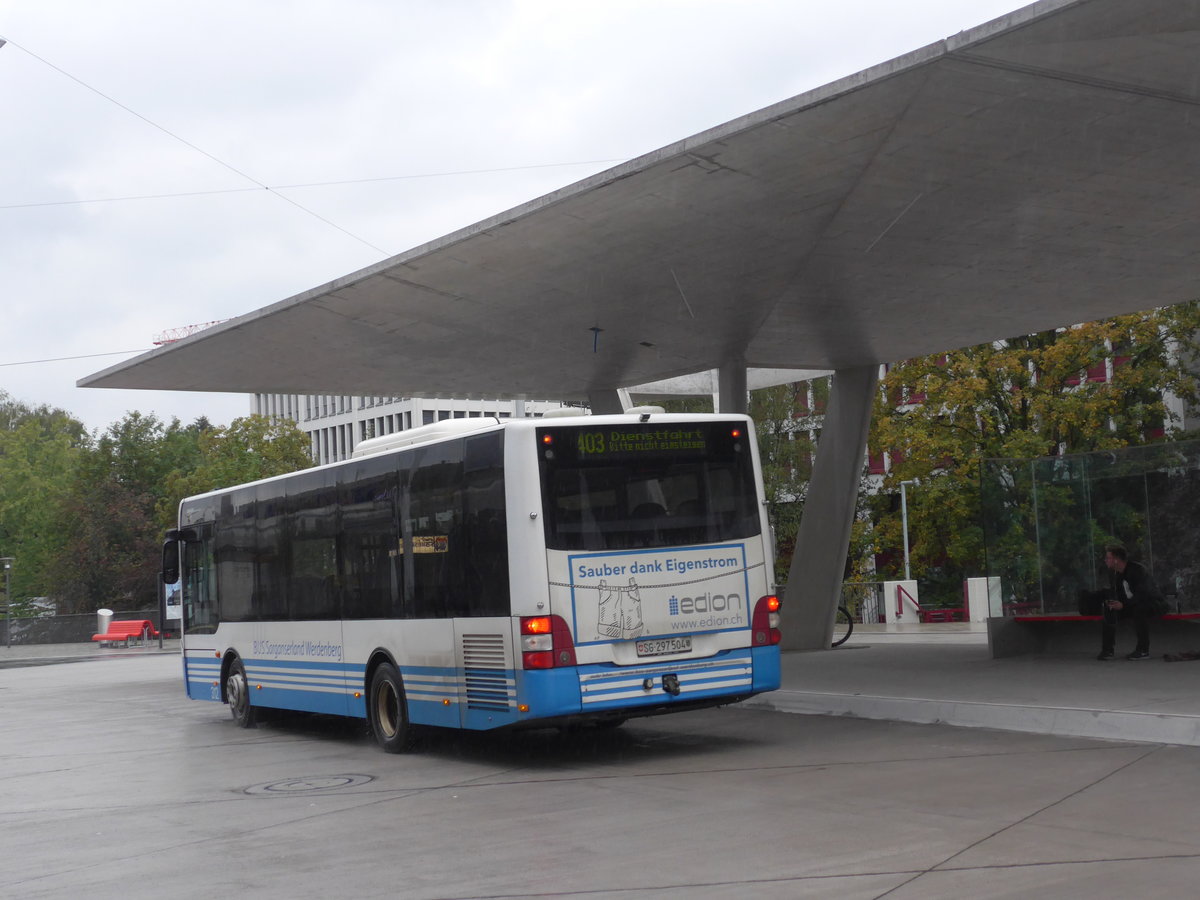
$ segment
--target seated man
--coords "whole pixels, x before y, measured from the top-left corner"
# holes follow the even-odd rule
[[[1117,619],[1132,618],[1136,639],[1134,651],[1127,656],[1128,661],[1149,659],[1149,618],[1162,612],[1163,599],[1146,568],[1139,563],[1129,561],[1124,547],[1114,544],[1105,546],[1104,562],[1109,572],[1112,593],[1103,610],[1102,647],[1097,660],[1111,660],[1114,656]]]

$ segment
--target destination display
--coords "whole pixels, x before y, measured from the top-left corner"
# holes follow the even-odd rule
[[[665,428],[655,429],[611,427],[577,431],[576,449],[580,459],[668,453],[672,454],[687,453],[704,454],[708,449],[708,440],[704,430],[697,428]]]

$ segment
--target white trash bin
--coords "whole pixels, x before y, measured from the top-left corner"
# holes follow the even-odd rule
[[[97,634],[107,634],[114,615],[112,609],[102,608],[97,610]]]

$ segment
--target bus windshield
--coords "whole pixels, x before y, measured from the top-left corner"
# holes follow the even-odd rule
[[[745,429],[740,423],[718,421],[674,426],[646,423],[602,427],[570,426],[539,428],[537,434],[546,545],[549,550],[616,550],[712,543],[755,536],[761,532],[752,456]]]

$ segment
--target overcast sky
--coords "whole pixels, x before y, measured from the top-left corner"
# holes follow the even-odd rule
[[[246,395],[78,389],[75,380],[129,358],[170,329],[230,318],[297,294],[649,151],[995,18],[1023,5],[1019,0],[789,0],[602,0],[254,0],[0,0],[0,117],[4,159],[0,176],[0,389],[27,403],[60,406],[101,431],[132,409],[189,422],[202,415],[221,425],[250,410]]]

